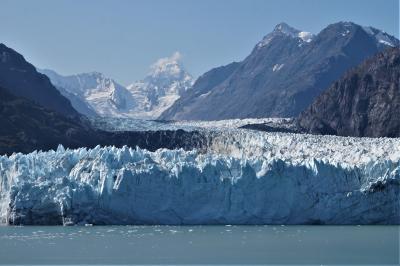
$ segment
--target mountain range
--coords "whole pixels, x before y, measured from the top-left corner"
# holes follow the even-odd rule
[[[364,27],[351,22],[339,22],[328,26],[316,35],[293,28],[285,23],[280,23],[256,45],[250,54],[242,61],[213,69],[198,78],[194,84],[192,89],[183,94],[176,102],[161,115],[159,119],[172,120],[212,120],[238,118],[285,117],[295,117],[311,104],[313,100],[349,69],[359,64],[367,58],[386,48],[400,45],[398,40],[384,32],[371,27]]]
[[[48,77],[38,72],[34,66],[25,60],[22,55],[1,43],[0,46],[0,154],[11,154],[15,152],[29,153],[35,150],[42,150],[57,149],[59,143],[69,148],[104,146],[111,145],[119,147],[126,145],[133,147],[137,146],[152,150],[163,148],[172,148],[196,147],[205,141],[196,132],[172,131],[140,132],[107,132],[94,128],[83,115],[79,114],[72,106],[69,100],[53,86]],[[119,89],[113,84],[107,83],[110,79],[103,78],[104,83],[98,82],[105,87]],[[115,98],[115,105],[123,104],[124,98],[119,99]],[[91,80],[77,79],[83,84]],[[103,77],[100,73],[93,73],[92,76]],[[99,93],[104,92],[100,85]],[[78,98],[81,103],[87,104]]]
[[[255,47],[251,55],[243,61],[216,68],[199,77],[193,85],[193,78],[181,67],[179,54],[158,60],[151,68],[150,74],[142,80],[125,87],[97,72],[64,77],[48,70],[40,70],[47,75],[40,74],[33,65],[25,60],[23,55],[0,43],[0,153],[27,152],[39,149],[48,150],[60,144],[73,148],[100,145],[127,145],[148,148],[193,146],[203,142],[202,138],[186,132],[128,132],[112,133],[94,129],[84,116],[111,116],[141,118],[155,118],[161,113],[162,119],[217,119],[237,117],[268,116],[295,116],[301,113],[298,123],[301,128],[310,133],[343,135],[350,136],[395,137],[400,135],[399,116],[399,41],[379,30],[342,22],[330,25],[317,35],[296,30],[285,24],[280,24]],[[314,98],[318,99],[310,106]]]
[[[39,69],[40,72],[48,76],[53,84],[63,95],[69,99],[76,110],[87,116],[118,117],[126,117],[146,119],[155,119],[165,110],[171,106],[186,90],[190,89],[193,83],[193,78],[183,67],[180,61],[180,54],[177,52],[170,57],[160,59],[151,66],[148,74],[142,81],[137,81],[126,87],[109,78],[98,72],[85,73],[67,76],[63,76],[52,70],[44,69]]]

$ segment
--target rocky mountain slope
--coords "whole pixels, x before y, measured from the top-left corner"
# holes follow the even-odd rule
[[[48,76],[53,84],[59,89],[62,94],[69,98],[74,107],[80,112],[88,116],[117,117],[124,117],[152,119],[156,118],[165,110],[169,107],[187,90],[192,86],[193,80],[191,76],[185,71],[180,62],[180,54],[176,53],[170,57],[159,59],[156,63],[151,66],[151,71],[143,80],[135,82],[127,87],[122,86],[112,79],[104,76],[103,74],[96,72],[67,76],[63,76],[51,70],[44,69],[39,71]]]
[[[61,115],[54,111],[49,110],[27,99],[15,96],[7,90],[0,87],[0,134],[0,155],[18,152],[28,153],[37,150],[45,150],[56,149],[60,143],[69,148],[74,148],[83,147],[92,148],[98,145],[113,145],[120,147],[127,145],[131,147],[137,146],[153,151],[160,148],[167,148],[172,149],[179,148],[190,149],[197,148],[201,149],[205,145],[206,141],[202,134],[195,131],[189,132],[181,130],[158,130],[146,132],[107,132],[95,129],[83,118],[72,118]]]
[[[68,99],[61,95],[59,91],[54,87],[46,76],[37,72],[34,66],[26,61],[23,56],[12,49],[0,43],[0,87],[8,91],[13,95],[26,98],[50,110],[56,111],[60,114],[68,116],[78,116],[78,112],[74,109]]]
[[[82,147],[86,145],[94,146],[92,131],[83,126],[80,120],[68,118],[54,111],[49,110],[25,98],[15,96],[5,89],[0,87],[0,154],[10,154],[14,152],[30,152],[34,150],[46,150],[57,147],[61,143],[69,147]]]
[[[388,49],[363,63],[359,66],[345,74],[341,79],[333,84],[330,88],[317,98],[313,104],[299,116],[298,123],[307,132],[323,134],[330,134],[350,136],[391,137],[400,137],[400,49],[397,47]]]
[[[124,145],[137,146],[150,150],[161,148],[191,148],[200,147],[204,141],[201,135],[196,132],[186,132],[182,130],[162,130],[150,132],[107,132],[93,128],[87,119],[81,116],[50,82],[48,77],[40,73],[18,53],[4,45],[0,45],[0,83],[12,86],[7,88],[0,86],[0,154],[11,154],[15,152],[22,152],[27,153],[36,150],[43,150],[56,149],[59,144],[69,148],[88,147],[94,147],[98,145],[114,145],[120,147]],[[99,85],[93,88],[97,97],[106,94],[106,88],[114,88],[113,93],[110,98],[116,106],[124,106],[125,96],[117,93],[119,87],[111,80],[98,73],[92,73],[92,75],[72,79],[73,83],[85,85]],[[79,86],[70,88],[79,91]],[[64,90],[63,93],[73,95],[68,91]],[[77,103],[83,103],[78,99]],[[73,97],[77,97],[74,93]]]
[[[278,25],[256,45],[250,55],[241,62],[214,69],[201,76],[195,83],[192,90],[185,94],[160,116],[161,119],[188,120],[213,120],[234,118],[285,117],[295,117],[308,106],[313,100],[317,96],[342,75],[345,71],[385,48],[399,45],[399,41],[392,36],[371,27],[363,27],[350,22],[340,22],[328,26],[316,35],[297,30],[284,23]]]

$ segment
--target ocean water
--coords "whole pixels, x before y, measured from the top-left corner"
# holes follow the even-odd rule
[[[180,265],[206,264],[221,265],[283,265],[385,265],[399,265],[399,248],[400,226],[394,226],[121,226],[65,227],[58,226],[50,227],[35,227],[31,226],[17,227],[0,226],[0,264],[81,265],[95,264],[108,265],[118,264],[123,265],[155,265],[159,264]]]

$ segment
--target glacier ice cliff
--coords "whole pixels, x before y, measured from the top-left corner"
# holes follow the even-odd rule
[[[138,148],[97,147],[93,149],[66,150],[61,146],[55,151],[37,152],[0,157],[0,222],[6,224],[64,224],[255,224],[400,224],[399,190],[400,186],[400,147],[398,139],[364,139],[292,134],[267,134],[253,133],[242,130],[211,133],[207,151],[193,150],[189,151],[160,149],[152,152]]]

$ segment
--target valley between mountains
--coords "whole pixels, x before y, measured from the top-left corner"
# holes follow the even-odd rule
[[[64,75],[48,69],[39,69],[10,47],[0,43],[0,223],[8,225],[103,225],[158,224],[174,225],[227,224],[400,224],[400,41],[383,31],[349,22],[338,22],[328,26],[316,34],[294,28],[285,23],[278,24],[263,38],[243,60],[212,69],[197,78],[192,76],[184,66],[179,52],[154,62],[144,78],[129,85],[123,85],[99,72]]]

